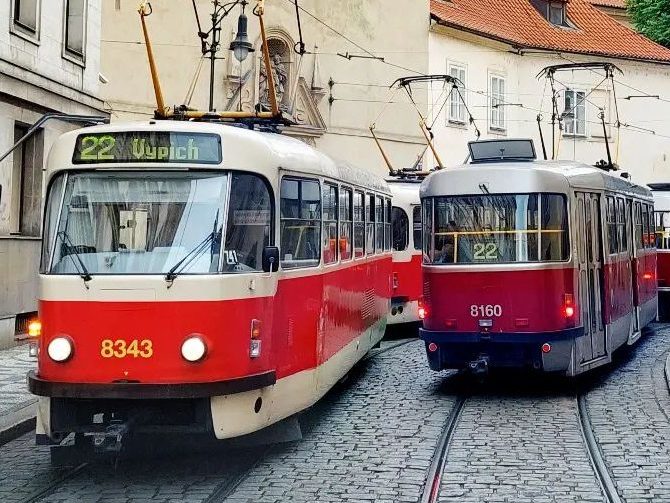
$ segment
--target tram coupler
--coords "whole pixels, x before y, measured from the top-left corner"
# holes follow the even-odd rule
[[[99,453],[106,453],[117,454],[121,452],[124,438],[127,436],[131,429],[132,424],[135,421],[128,420],[124,421],[118,420],[111,420],[104,431],[91,434],[94,450]]]
[[[478,358],[469,362],[467,367],[470,372],[474,375],[480,377],[484,377],[488,375],[489,369],[489,357],[486,355],[480,355]]]

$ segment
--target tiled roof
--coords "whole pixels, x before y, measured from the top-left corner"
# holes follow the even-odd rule
[[[670,62],[670,50],[659,45],[621,24],[592,5],[589,0],[567,0],[567,16],[575,28],[561,28],[552,25],[531,5],[530,0],[431,0],[431,15],[443,24],[459,29],[462,29],[511,44],[520,48],[530,48],[653,61]]]
[[[623,9],[627,8],[626,7],[625,0],[589,0],[593,5],[616,8]]]

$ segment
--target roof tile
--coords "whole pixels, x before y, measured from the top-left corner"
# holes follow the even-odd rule
[[[567,15],[575,29],[552,26],[527,0],[431,0],[431,14],[446,25],[475,32],[484,36],[500,40],[521,48],[532,48],[652,61],[670,62],[670,50],[657,44],[615,20],[592,5],[591,0],[567,0]]]

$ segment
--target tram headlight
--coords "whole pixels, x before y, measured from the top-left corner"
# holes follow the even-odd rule
[[[192,336],[184,341],[181,347],[181,354],[184,359],[189,362],[197,362],[201,360],[205,357],[207,351],[207,347],[203,339],[197,336]]]
[[[49,356],[53,361],[61,363],[67,361],[71,356],[73,352],[73,347],[72,343],[69,338],[65,337],[57,337],[50,342],[47,348],[47,352]]]

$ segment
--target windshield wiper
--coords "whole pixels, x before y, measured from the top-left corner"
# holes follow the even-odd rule
[[[66,231],[61,231],[57,234],[61,236],[62,242],[67,242],[69,252],[68,256],[74,255],[77,260],[72,259],[76,269],[82,279],[86,283],[92,280],[92,277],[84,263],[79,252],[77,250],[71,239]]]
[[[184,269],[199,257],[200,257],[214,239],[217,233],[215,232],[210,232],[199,244],[190,251],[168,271],[165,277],[169,287],[181,272]]]

